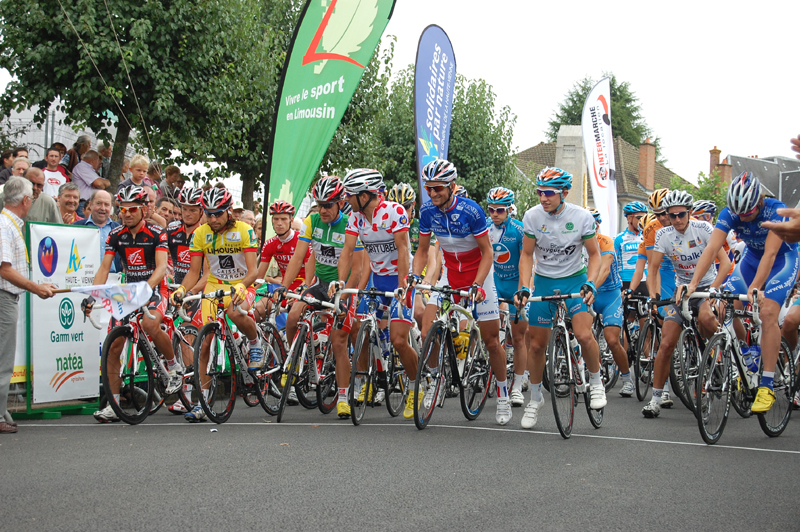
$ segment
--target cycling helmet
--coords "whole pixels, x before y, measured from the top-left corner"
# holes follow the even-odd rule
[[[709,215],[713,218],[716,213],[717,208],[715,204],[708,200],[698,200],[693,203],[692,209],[692,215]]]
[[[233,203],[233,198],[229,191],[225,188],[213,187],[203,192],[201,202],[203,209],[207,211],[218,211],[230,209]]]
[[[753,210],[759,202],[761,195],[761,185],[759,179],[751,172],[744,172],[732,180],[727,193],[727,207],[738,216],[749,212]]]
[[[340,208],[340,212],[345,216],[349,216],[349,215],[352,211],[352,207],[349,202],[345,202],[343,207]]]
[[[349,171],[342,181],[342,185],[347,193],[354,195],[364,192],[368,192],[373,194],[377,194],[386,188],[381,173],[373,169],[365,169],[361,168]]]
[[[387,200],[395,202],[404,205],[415,203],[416,199],[416,194],[412,186],[406,183],[400,183],[392,187],[387,194]]]
[[[671,191],[666,188],[661,188],[663,189],[658,189],[651,193],[648,199],[649,208],[653,211],[660,211],[665,209],[662,205],[663,198]]]
[[[201,206],[201,202],[203,191],[201,188],[196,188],[188,187],[180,190],[178,197],[178,200],[181,205],[196,206]]]
[[[293,217],[296,211],[294,206],[290,203],[284,200],[279,199],[272,204],[269,208],[269,215],[285,214],[289,215]]]
[[[465,187],[461,185],[456,185],[453,195],[465,198],[469,198],[469,195]]]
[[[601,214],[597,209],[593,208],[588,208],[589,211],[598,225],[602,224],[602,221]]]
[[[559,168],[553,167],[546,167],[537,175],[536,182],[536,186],[551,187],[561,189],[571,189],[573,176],[568,172]]]
[[[456,180],[457,176],[457,169],[452,163],[444,159],[437,159],[425,165],[422,171],[422,179],[424,183],[432,182],[445,183],[450,183]]]
[[[643,203],[639,201],[633,201],[635,202],[630,202],[624,206],[623,211],[625,216],[633,214],[647,214],[647,206]]]
[[[677,206],[684,206],[690,209],[692,208],[694,201],[693,196],[689,193],[682,190],[671,190],[663,199],[660,206],[664,209]]]
[[[511,205],[509,208],[509,214],[511,217],[515,217],[517,213],[517,210],[516,205]]]
[[[148,203],[149,199],[147,192],[143,187],[135,185],[130,185],[120,189],[115,197],[119,203],[135,203],[144,204]]]
[[[338,201],[343,198],[344,188],[339,178],[335,176],[324,176],[318,180],[313,189],[312,192],[315,201],[325,203]]]
[[[642,231],[653,221],[656,220],[656,216],[652,213],[647,213],[646,215],[639,219],[638,224],[639,230]]]
[[[487,204],[497,204],[509,206],[515,203],[515,193],[510,189],[503,187],[496,187],[489,190],[487,194]]]

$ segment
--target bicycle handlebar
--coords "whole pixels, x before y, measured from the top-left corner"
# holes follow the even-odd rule
[[[416,288],[423,290],[433,291],[442,293],[448,295],[458,295],[462,297],[469,297],[469,291],[457,290],[450,288],[452,287],[446,286],[440,287],[429,285],[418,283],[420,284],[416,284]]]
[[[734,301],[749,302],[749,296],[746,294],[736,294],[727,291],[723,292],[694,292],[682,301],[682,313],[688,310],[688,299],[715,299],[725,301]],[[752,316],[753,321],[759,328],[762,324],[759,313],[757,294],[758,290],[753,290]]]
[[[177,306],[177,310],[178,314],[183,320],[187,322],[191,322],[191,318],[186,313],[184,309],[184,304],[189,301],[200,300],[203,296],[203,294],[196,294],[183,298],[182,304]]]
[[[330,309],[335,310],[337,307],[337,305],[316,299],[309,295],[302,295],[296,294],[292,292],[285,292],[284,296],[289,299],[295,299],[307,304],[314,306],[319,306]],[[337,296],[336,304],[338,304],[338,298]]]

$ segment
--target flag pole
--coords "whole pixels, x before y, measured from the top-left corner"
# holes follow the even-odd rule
[[[584,208],[588,208],[588,176],[585,172],[583,175],[583,206]]]

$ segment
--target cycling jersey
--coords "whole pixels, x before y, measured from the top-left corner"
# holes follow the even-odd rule
[[[171,257],[174,270],[174,282],[180,285],[190,268],[191,258],[190,252],[191,234],[187,233],[185,224],[180,221],[174,221],[167,226],[166,231],[170,256]]]
[[[338,263],[345,240],[345,234],[349,219],[340,212],[338,217],[330,224],[323,222],[319,213],[311,213],[304,221],[304,229],[300,232],[299,239],[309,243],[314,250],[316,263],[315,273],[318,279],[327,284],[338,279]],[[363,249],[359,241],[353,251],[359,251]]]
[[[691,284],[696,265],[703,251],[707,246],[714,228],[707,222],[694,220],[690,220],[684,232],[680,233],[674,226],[663,227],[656,232],[654,250],[670,257],[675,269],[676,282],[683,284]],[[698,283],[699,286],[708,286],[713,282],[716,276],[716,270],[710,268]]]
[[[420,209],[420,235],[435,233],[443,253],[444,264],[447,268],[451,286],[458,287],[470,286],[474,280],[481,261],[482,255],[476,239],[487,234],[486,215],[480,206],[471,199],[453,196],[452,206],[445,212],[428,200]]]
[[[764,252],[767,235],[769,230],[761,226],[762,222],[769,221],[784,222],[784,218],[777,214],[777,209],[786,207],[785,203],[772,198],[765,198],[763,206],[754,220],[749,222],[742,221],[739,216],[734,213],[727,207],[722,210],[717,221],[716,228],[728,233],[732,230],[745,242],[748,250],[748,255],[752,254],[753,259],[760,260]],[[781,255],[790,251],[797,252],[797,244],[788,244],[783,241],[777,255]]]
[[[221,233],[214,232],[208,224],[202,225],[195,230],[190,249],[190,256],[206,256],[210,267],[209,284],[236,284],[246,277],[248,271],[245,257],[245,253],[257,253],[257,241],[253,229],[247,224],[238,220],[232,226],[224,228]]]
[[[614,247],[619,267],[620,276],[622,281],[631,281],[635,271],[638,253],[639,244],[643,241],[643,237],[641,233],[633,233],[627,228],[617,235],[614,240]]]
[[[156,251],[161,250],[169,253],[167,234],[162,228],[146,221],[134,238],[128,226],[121,225],[112,229],[106,241],[106,249],[105,254],[115,256],[118,252],[126,274],[126,282],[131,283],[149,280],[156,268]],[[166,280],[161,283],[165,285]]]
[[[412,255],[416,254],[418,248],[419,242],[420,231],[419,226],[419,219],[415,218],[410,223],[409,231],[409,235],[411,250]],[[436,239],[435,235],[431,235],[430,245],[434,245],[436,243]]]
[[[489,239],[492,244],[494,265],[494,273],[496,280],[517,280],[519,276],[519,265],[523,242],[524,231],[522,222],[509,217],[500,226],[496,226],[490,218],[486,220],[489,227]]]
[[[619,292],[622,286],[617,259],[617,255],[615,251],[613,241],[608,237],[601,234],[597,234],[598,244],[599,244],[601,257],[605,255],[610,255],[613,257],[608,275],[601,286],[598,287],[598,292],[607,291],[614,291]]]
[[[397,276],[399,253],[395,240],[395,234],[409,231],[410,224],[405,208],[400,204],[380,198],[380,202],[373,212],[371,223],[362,212],[351,212],[345,234],[353,235],[360,238],[361,242],[369,257],[372,272],[380,276]],[[408,249],[409,268],[412,260],[410,249]],[[403,272],[404,276],[409,272]]]
[[[595,222],[589,211],[573,204],[564,203],[564,209],[558,215],[545,212],[542,206],[538,205],[528,210],[523,217],[523,224],[525,235],[536,240],[534,255],[536,260],[535,274],[556,279],[578,275],[587,271],[580,256],[584,241],[595,236]]]
[[[262,249],[260,258],[261,262],[267,264],[274,258],[282,276],[285,276],[288,264],[295,253],[299,237],[299,232],[290,229],[289,234],[285,240],[281,240],[277,235],[267,240]],[[300,269],[297,276],[288,289],[293,290],[303,284],[305,280],[304,276],[305,268],[304,267],[310,257],[312,247],[308,247],[303,261],[303,265]]]
[[[655,219],[646,226],[643,232],[643,243],[645,250],[650,250],[654,249],[656,232],[663,227],[659,220]],[[665,253],[665,255],[660,266],[662,281],[665,277],[664,272],[668,273],[668,278],[672,278],[674,270],[673,265],[669,257]]]

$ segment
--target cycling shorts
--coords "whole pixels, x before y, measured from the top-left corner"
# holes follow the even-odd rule
[[[489,272],[482,287],[485,293],[485,300],[476,305],[477,322],[486,321],[499,320],[499,305],[497,292],[494,281],[494,272],[492,268]],[[429,305],[438,305],[442,295],[437,292],[432,292],[428,302]],[[450,286],[446,274],[443,274],[441,278],[436,284],[437,287]],[[460,290],[469,291],[471,283],[465,286],[451,286],[451,288]],[[456,302],[459,298],[454,298]]]
[[[518,290],[518,279],[499,279],[495,276],[494,280],[499,300],[500,299],[506,299],[513,300],[514,296]],[[517,314],[517,307],[509,303],[509,316],[511,319],[515,318]],[[526,308],[523,312],[523,315],[527,315],[527,304]]]
[[[413,303],[411,308],[407,307],[404,301],[400,301],[393,297],[379,296],[378,300],[380,303],[389,307],[390,322],[401,322],[413,325]],[[383,276],[374,274],[371,277],[370,285],[378,290],[387,292],[396,290],[399,285],[398,275]],[[364,316],[367,312],[367,303],[368,297],[363,297],[358,305],[357,316]],[[384,313],[380,308],[376,313],[378,320],[382,320]],[[415,290],[411,289],[411,301],[414,301]]]
[[[548,278],[537,274],[534,278],[534,290],[532,296],[536,297],[553,295],[554,289],[559,289],[561,294],[578,293],[587,280],[586,272],[572,277],[557,279]],[[552,327],[552,319],[555,314],[557,306],[555,302],[531,302],[528,309],[528,321],[530,326],[541,327]],[[565,302],[570,316],[583,312],[588,312],[588,308],[582,299],[569,299]]]
[[[685,321],[682,314],[680,305],[671,305],[666,307],[661,307],[661,309],[665,309],[666,311],[665,321],[671,321],[683,327],[684,320]],[[689,300],[689,310],[694,316],[698,315],[700,306],[706,300],[702,299],[696,298]],[[707,292],[710,288],[710,284],[702,287],[698,287],[697,292]]]
[[[643,279],[639,284],[636,290],[633,291],[633,295],[634,294],[642,295],[649,298],[649,292],[646,283]],[[631,281],[622,281],[622,291],[624,292],[630,288]]]
[[[594,311],[602,316],[602,323],[604,327],[612,326],[621,328],[623,320],[622,302],[621,293],[617,290],[597,292],[595,298],[593,305]]]
[[[150,300],[147,305],[148,310],[152,312],[158,312],[163,317],[167,309],[170,294],[167,286],[163,283],[161,283],[156,290],[153,291],[153,296],[157,296]]]
[[[800,261],[796,252],[791,251],[780,255],[776,256],[771,270],[768,276],[764,291],[766,297],[782,305],[790,293],[797,278]],[[754,278],[759,265],[759,259],[752,253],[744,255],[740,262],[736,264],[733,274],[728,279],[725,285],[725,289],[737,294],[745,294]]]
[[[217,311],[217,301],[209,299],[202,299],[202,323],[205,324],[215,320]],[[223,301],[223,307],[228,308],[231,302],[230,291],[234,285],[208,282],[204,290],[204,294],[212,293],[219,289],[224,290],[227,294]],[[249,311],[252,306],[256,297],[256,290],[252,285],[246,289],[245,303]]]

